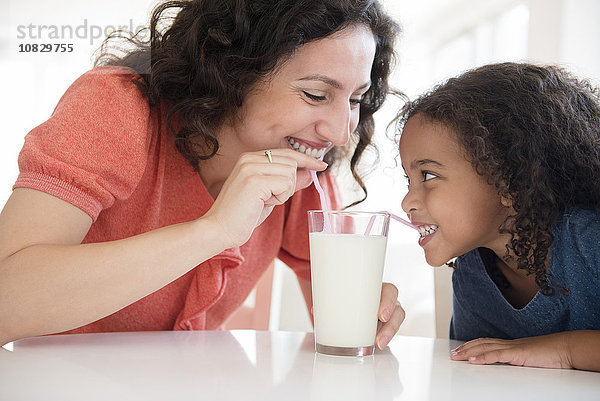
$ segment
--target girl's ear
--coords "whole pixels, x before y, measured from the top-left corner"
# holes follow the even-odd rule
[[[507,208],[512,208],[513,204],[512,200],[512,196],[509,190],[508,191],[508,186],[504,180],[502,180],[500,187],[503,190],[499,191],[500,199],[502,205]]]
[[[506,207],[508,208],[512,208],[512,199],[509,198],[504,196],[501,196],[501,204]]]

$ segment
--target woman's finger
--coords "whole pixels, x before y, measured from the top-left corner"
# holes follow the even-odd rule
[[[295,186],[295,174],[291,175],[286,174],[276,175],[258,175],[254,174],[247,178],[245,189],[248,192],[257,189],[259,198],[263,203],[264,207],[282,204],[293,195]]]
[[[389,342],[396,334],[405,318],[405,313],[403,309],[398,301],[396,301],[396,305],[394,309],[388,322],[382,324],[381,328],[380,328],[376,337],[376,343],[378,348],[381,349],[385,348]]]
[[[398,295],[398,291],[396,287],[390,283],[383,283],[382,288],[379,311],[379,321],[383,323],[378,328],[376,339],[376,344],[379,349],[385,348],[389,342],[398,331],[405,317],[405,313],[397,299]]]
[[[392,315],[393,310],[396,306],[398,295],[398,290],[393,284],[389,283],[383,283],[382,286],[378,316],[380,321],[385,322],[389,321]]]
[[[295,163],[297,168],[305,168],[317,171],[324,171],[327,167],[328,164],[311,156],[289,149],[270,149],[271,155],[272,163],[290,164]],[[261,156],[269,164],[269,160],[265,153],[267,151],[251,152],[250,154]]]

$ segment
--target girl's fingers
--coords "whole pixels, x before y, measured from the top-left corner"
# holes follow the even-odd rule
[[[451,359],[467,361],[472,364],[481,364],[504,363],[513,365],[549,368],[572,368],[573,366],[569,358],[568,351],[568,333],[555,333],[548,335],[510,340],[484,338],[471,341],[451,352]]]
[[[480,338],[472,340],[466,342],[455,349],[455,351],[461,351],[478,346],[485,343],[490,343],[502,341],[497,339],[491,338]]]
[[[498,339],[494,338],[479,338],[466,342],[453,350],[457,352],[462,352],[478,347],[483,346],[486,344],[503,344],[507,342],[507,340]]]
[[[487,352],[483,352],[476,355],[470,356],[468,359],[469,363],[476,364],[481,364],[504,363],[511,363],[515,354],[514,350],[500,349],[496,349]]]
[[[519,350],[504,344],[483,344],[479,346],[456,354],[452,350],[450,359],[458,361],[467,361],[472,364],[483,365],[483,364],[504,363],[520,365],[524,363],[518,361],[518,356],[521,354]]]
[[[451,359],[456,360],[469,360],[484,354],[504,350],[512,346],[505,340],[486,338],[482,338],[470,341],[451,351]]]

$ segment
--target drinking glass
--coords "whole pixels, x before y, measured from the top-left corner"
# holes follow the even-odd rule
[[[390,216],[388,212],[361,212],[312,210],[308,212],[312,291],[315,338],[316,351],[323,354],[351,356],[364,356],[373,354],[378,320],[378,314]]]

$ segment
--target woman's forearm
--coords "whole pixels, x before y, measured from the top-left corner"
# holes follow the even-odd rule
[[[204,220],[197,220],[193,222],[173,225],[121,240],[101,243],[72,245],[33,245],[25,248],[0,261],[0,344],[24,337],[59,332],[84,325],[109,315],[157,290],[181,276],[194,267],[224,250],[210,223]]]

